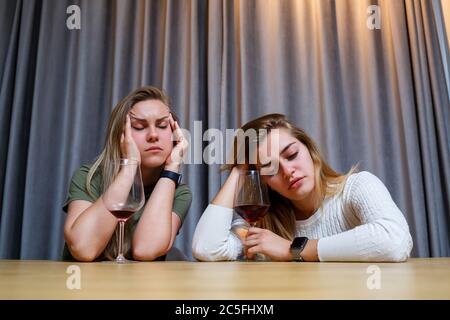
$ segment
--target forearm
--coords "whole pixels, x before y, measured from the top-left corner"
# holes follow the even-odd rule
[[[375,222],[365,224],[348,231],[328,237],[320,239],[318,246],[318,253],[321,261],[385,261],[396,262],[405,261],[409,256],[412,246],[412,242],[411,237],[408,231],[403,229],[394,222],[381,219]]]
[[[234,260],[242,249],[242,245],[241,240],[230,231],[231,226],[233,219],[233,210],[225,207],[210,204],[205,210],[200,219],[196,227],[193,238],[192,245],[193,254],[198,260],[207,261]]]
[[[267,256],[273,261],[294,261],[295,258],[291,252],[292,241],[281,237],[266,229],[254,228],[250,228],[244,243],[249,248],[247,251],[247,255],[251,258],[256,254],[261,253]],[[304,262],[314,262],[319,261],[317,247],[318,240],[314,239],[309,239],[307,242],[300,255]]]
[[[97,201],[81,213],[70,226],[65,226],[64,234],[66,242],[74,258],[81,261],[91,261],[98,257],[103,251],[115,230],[117,224],[117,220],[105,207],[100,197]]]
[[[133,254],[137,260],[153,260],[160,256],[164,255],[170,248],[172,235],[172,214],[173,202],[175,191],[175,185],[173,181],[166,178],[158,180],[136,228],[133,238]]]
[[[231,172],[224,184],[219,191],[216,196],[211,203],[220,206],[228,208],[233,208],[234,197],[237,184],[239,176],[239,172],[237,167],[234,167]]]
[[[305,262],[318,262],[319,260],[317,245],[318,245],[318,240],[314,239],[309,239],[304,249],[301,254],[301,256]],[[291,259],[292,261],[292,256]]]
[[[76,215],[77,211],[82,213],[77,215],[75,219],[66,221],[65,230],[65,239],[73,256],[79,260],[88,261],[93,260],[101,254],[111,238],[117,225],[117,220],[109,211],[104,202],[124,202],[127,196],[133,180],[136,170],[137,166],[131,166],[121,170],[113,182],[108,188],[106,192],[92,204],[83,210],[81,207],[76,208],[69,206],[69,215]]]

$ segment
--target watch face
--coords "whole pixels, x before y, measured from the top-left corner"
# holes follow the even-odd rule
[[[293,242],[291,246],[292,248],[296,248],[303,249],[306,244],[308,240],[308,238],[306,237],[296,237]]]
[[[294,261],[304,261],[301,255],[302,252],[307,243],[308,239],[307,237],[296,237],[292,243],[291,246],[291,251],[292,257]]]

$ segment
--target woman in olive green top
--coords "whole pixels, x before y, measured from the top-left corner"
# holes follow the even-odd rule
[[[117,255],[118,221],[105,207],[101,199],[105,187],[118,180],[119,167],[118,163],[121,158],[136,160],[140,163],[146,198],[145,206],[126,222],[125,247],[126,257],[138,260],[150,260],[161,259],[171,248],[191,203],[192,195],[187,185],[178,185],[178,179],[182,157],[188,148],[188,144],[173,114],[170,110],[167,97],[158,89],[151,87],[144,87],[136,90],[119,102],[112,112],[110,117],[105,147],[94,164],[80,167],[73,175],[64,209],[67,213],[64,230],[66,244],[63,258],[85,261],[112,259]]]

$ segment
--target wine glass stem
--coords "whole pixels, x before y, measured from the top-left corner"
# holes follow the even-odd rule
[[[125,221],[121,220],[120,219],[119,224],[119,258],[123,257],[123,251],[124,233],[124,229]]]

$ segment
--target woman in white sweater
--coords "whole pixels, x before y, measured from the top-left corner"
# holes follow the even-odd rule
[[[241,166],[230,165],[231,172],[225,183],[204,212],[195,230],[192,247],[194,257],[202,261],[212,261],[235,260],[245,247],[247,257],[251,258],[256,254],[262,254],[274,261],[385,261],[398,262],[408,260],[412,247],[412,240],[407,223],[402,213],[393,201],[384,184],[375,176],[368,172],[355,173],[354,168],[344,175],[338,174],[326,163],[312,139],[302,130],[296,127],[280,114],[270,114],[251,121],[242,127],[245,133],[249,128],[264,133],[257,136],[258,154],[267,154],[258,158],[258,166],[261,171],[263,181],[268,185],[271,205],[267,214],[257,226],[249,229],[245,237],[238,237],[231,227],[244,221],[233,210],[233,200]],[[270,150],[270,154],[264,150]]]

